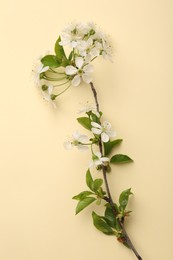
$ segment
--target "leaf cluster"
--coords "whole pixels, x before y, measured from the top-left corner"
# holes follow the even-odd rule
[[[65,67],[70,64],[72,57],[72,55],[69,55],[69,56],[67,59],[63,46],[59,45],[60,40],[61,42],[61,38],[60,35],[57,41],[56,40],[54,51],[55,49],[55,55],[47,55],[42,58],[41,61],[44,66],[49,66],[51,68]]]
[[[114,235],[118,238],[122,238],[123,236],[122,228],[122,224],[124,220],[125,217],[129,215],[130,211],[125,211],[126,207],[128,203],[129,197],[132,193],[131,194],[131,189],[127,189],[122,192],[119,197],[119,206],[116,204],[114,204],[114,208],[113,209],[109,202],[105,205],[106,209],[105,208],[104,216],[101,216],[97,214],[94,212],[92,212],[93,223],[96,228],[103,233],[107,235]],[[124,240],[120,241],[123,242],[123,241]]]
[[[84,127],[86,129],[90,131],[91,131],[92,126],[91,123],[92,122],[100,123],[100,118],[97,117],[94,113],[90,112],[86,114],[89,116],[87,117],[81,117],[77,118],[78,123]],[[107,143],[103,143],[104,151],[104,156],[109,156],[115,147],[116,148],[123,140],[121,139],[116,139],[116,140],[105,142]],[[122,164],[132,162],[134,161],[128,156],[123,154],[116,154],[112,156],[110,160],[110,163],[115,164]],[[97,144],[99,143],[99,138],[100,137],[96,136],[95,137],[92,141]],[[102,115],[102,112],[100,112],[101,114],[99,115]]]
[[[80,192],[80,193],[72,198],[79,201],[76,207],[76,214],[77,214],[92,203],[97,200],[98,204],[102,198],[104,198],[105,193],[102,188],[103,181],[101,178],[93,180],[92,176],[91,175],[89,168],[86,174],[86,183],[88,187],[90,190]]]

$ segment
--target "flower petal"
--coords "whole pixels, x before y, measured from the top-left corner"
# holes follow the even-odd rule
[[[59,45],[62,46],[68,45],[70,42],[71,41],[67,38],[68,39],[64,39],[59,42]]]
[[[91,54],[87,54],[85,58],[85,63],[89,63],[92,59],[92,55]]]
[[[40,74],[48,70],[49,70],[49,66],[44,66],[46,67],[41,66],[43,67],[40,69]]]
[[[95,155],[99,158],[101,158],[101,154],[98,150],[98,152],[95,152]]]
[[[97,135],[100,135],[102,131],[101,129],[95,128],[91,128],[92,132]]]
[[[106,130],[107,135],[111,138],[114,138],[116,136],[116,132],[111,130],[107,131]]]
[[[96,111],[98,110],[92,110],[93,115],[94,114],[99,118],[100,118],[100,114]]]
[[[79,142],[83,143],[87,143],[89,140],[88,136],[84,135],[80,135],[80,137],[78,139]]]
[[[51,95],[53,90],[53,85],[49,84],[51,85],[48,85],[48,94]]]
[[[93,65],[89,64],[87,65],[85,65],[83,69],[84,72],[88,73],[92,73],[94,70]]]
[[[79,137],[80,139],[80,134],[78,130],[75,131],[75,133],[74,131],[72,135],[74,139],[78,141]]]
[[[101,134],[101,138],[102,142],[106,142],[105,143],[109,141],[109,136],[105,133],[104,132]]]
[[[102,161],[99,159],[100,160],[95,160],[94,162],[96,166],[102,165]]]
[[[73,78],[72,83],[73,86],[78,86],[79,85],[81,81],[81,77],[78,75],[77,75]]]
[[[71,150],[73,147],[72,143],[70,141],[66,141],[66,143],[65,141],[63,145],[66,150]]]
[[[91,122],[91,125],[94,127],[101,129],[102,128],[100,124],[99,126],[99,124],[95,122]]]
[[[107,157],[102,157],[99,159],[103,162],[109,162],[111,160]]]
[[[92,160],[89,164],[89,168],[92,168],[94,166],[94,162]]]
[[[78,45],[77,41],[72,41],[70,44],[71,49],[72,48],[74,48]]]
[[[65,72],[67,75],[75,75],[77,72],[78,71],[77,68],[73,67],[75,66],[69,65],[67,67],[66,65]]]
[[[79,150],[84,151],[88,150],[89,148],[86,146],[80,144],[80,145],[77,146]]]
[[[81,67],[82,67],[84,63],[84,59],[82,57],[78,57],[75,59],[75,63],[77,67],[77,68],[81,69]]]
[[[102,125],[103,125],[103,126],[106,130],[110,130],[111,128],[111,123],[107,121],[104,121]]]
[[[86,74],[86,73],[82,75],[82,78],[84,82],[89,83],[92,81],[92,76],[91,78],[90,74]]]

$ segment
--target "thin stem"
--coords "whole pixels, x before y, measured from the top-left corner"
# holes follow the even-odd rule
[[[66,87],[68,88],[66,88],[61,92],[59,94],[55,95],[57,97],[64,93],[71,85],[71,83]]]
[[[118,213],[114,205],[114,203],[111,194],[107,178],[106,169],[106,168],[103,164],[102,169],[102,171],[104,180],[107,193],[108,197],[105,197],[105,200],[108,201],[111,206],[113,212],[116,218]],[[123,235],[125,239],[125,241],[136,256],[138,260],[142,260],[141,256],[138,253],[131,241],[125,229],[124,225],[124,221],[120,221],[120,220],[118,221],[121,227]],[[91,89],[93,93],[98,114],[100,112],[99,109],[99,104],[97,96],[97,92],[95,88],[93,83],[91,81],[90,83]],[[99,144],[99,148],[101,155],[102,157],[103,155],[103,151],[102,142],[100,139]]]
[[[96,105],[97,111],[99,114],[99,105],[97,97],[97,93],[95,88],[92,82],[90,82],[90,84],[94,97]]]
[[[66,82],[59,84],[53,86],[53,87],[57,87],[62,86],[68,83],[69,81],[68,79]]]
[[[82,145],[92,145],[94,143],[79,143]]]
[[[43,78],[49,81],[60,81],[67,78],[67,76],[59,78],[54,78],[47,76],[44,72],[43,77]]]
[[[49,69],[51,73],[59,74],[63,75],[61,74],[65,75],[65,73],[64,72],[60,72],[56,71],[51,68],[49,68]]]

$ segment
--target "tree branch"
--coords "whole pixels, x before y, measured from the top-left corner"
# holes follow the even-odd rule
[[[111,206],[111,207],[116,219],[118,213],[115,207],[111,194],[107,178],[106,168],[103,164],[102,169],[102,171],[105,185],[108,197],[105,197],[105,199]],[[120,221],[118,218],[119,225],[121,226],[123,237],[121,242],[123,242],[127,243],[128,247],[133,251],[136,256],[138,260],[142,260],[141,256],[138,253],[130,239],[125,229],[124,224],[124,220]],[[97,92],[94,86],[93,82],[90,82],[91,90],[92,90],[95,101],[96,106],[97,110],[97,112],[100,112],[99,108],[99,104],[97,96]],[[100,139],[99,144],[99,148],[101,155],[102,157],[103,155],[103,151],[102,142]]]

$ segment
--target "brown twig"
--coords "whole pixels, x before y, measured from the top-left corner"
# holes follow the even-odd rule
[[[112,198],[108,182],[107,177],[106,167],[103,165],[102,167],[102,171],[105,185],[107,193],[107,196],[105,200],[108,201],[110,205],[115,216],[116,218],[118,213],[115,207],[115,205]],[[124,221],[122,221],[118,220],[119,224],[120,225],[122,230],[123,240],[134,253],[136,256],[138,260],[142,260],[141,256],[138,253],[130,239],[127,233],[124,225]],[[93,93],[97,110],[97,112],[100,112],[99,108],[99,104],[97,96],[97,92],[94,86],[93,82],[90,82],[91,89]],[[102,157],[103,155],[103,151],[102,142],[100,139],[99,144],[99,148],[101,155]]]

